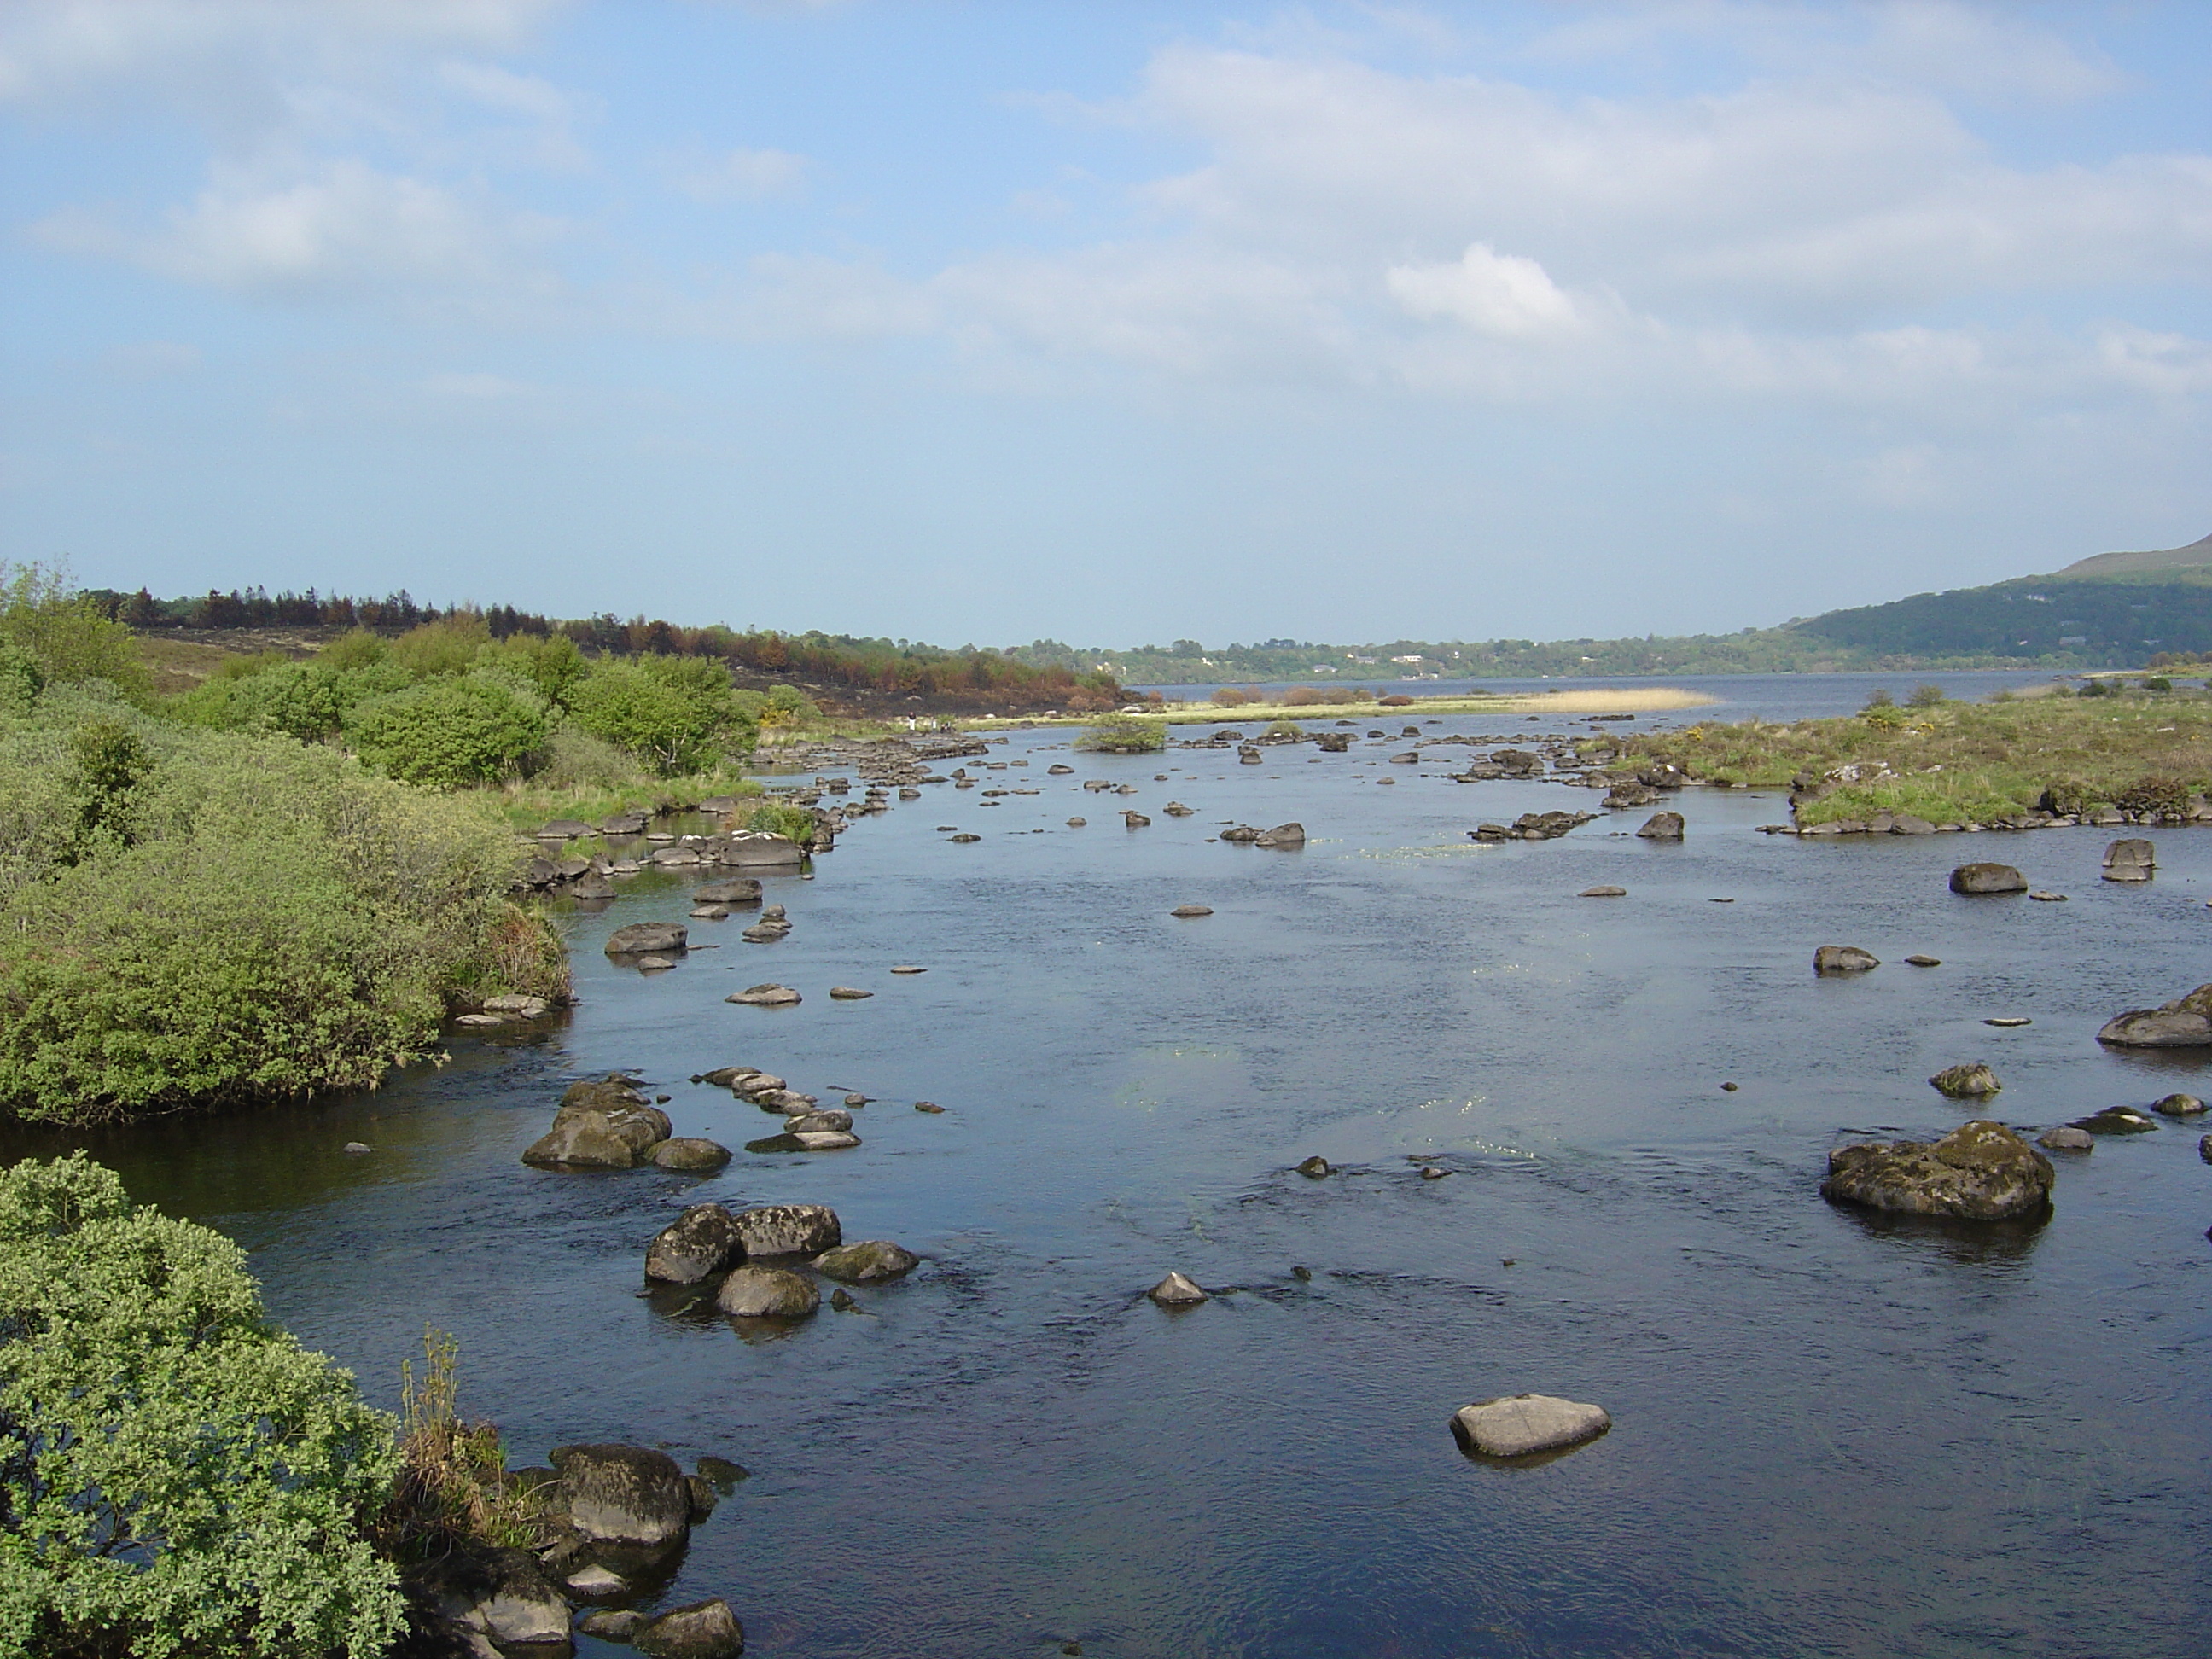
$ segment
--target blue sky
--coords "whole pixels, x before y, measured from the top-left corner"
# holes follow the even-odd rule
[[[2202,5],[1630,4],[710,3],[710,0],[20,0],[0,8],[0,553],[70,563],[89,586],[306,587],[960,641],[1543,637],[1724,630],[2201,537],[2212,519],[2212,9]]]

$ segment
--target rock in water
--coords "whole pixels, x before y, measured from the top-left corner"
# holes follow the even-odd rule
[[[1146,1294],[1159,1305],[1170,1307],[1195,1305],[1210,1298],[1209,1294],[1191,1279],[1178,1272],[1171,1272]]]
[[[1323,1179],[1332,1173],[1332,1168],[1324,1157],[1314,1155],[1304,1159],[1295,1166],[1297,1173],[1311,1179]]]
[[[2039,1137],[2037,1144],[2047,1149],[2085,1152],[2094,1149],[2094,1138],[2087,1132],[2069,1124],[2054,1127]]]
[[[2002,1085],[1987,1064],[1974,1062],[1954,1065],[1929,1078],[1930,1085],[1948,1097],[1955,1099],[1975,1098],[1995,1095]]]
[[[1824,1197],[1886,1211],[1981,1220],[2001,1220],[2040,1213],[2047,1205],[2056,1174],[2051,1163],[2001,1123],[1978,1120],[1968,1122],[1932,1145],[1911,1141],[1863,1143],[1834,1149],[1829,1155],[1829,1172],[1820,1188]]]
[[[849,1132],[853,1127],[853,1121],[849,1111],[841,1109],[825,1109],[798,1114],[787,1118],[784,1127],[786,1133],[795,1133],[833,1132]]]
[[[1816,975],[1823,975],[1862,973],[1881,966],[1880,959],[1860,947],[1830,945],[1818,947],[1814,958],[1814,968]]]
[[[2199,1150],[2201,1160],[2208,1164],[2212,1164],[2212,1134],[2207,1134],[2200,1139]]]
[[[1904,959],[1908,964],[1922,967],[1934,967],[1942,965],[1941,959],[1923,954],[1912,954]]]
[[[616,1643],[629,1643],[646,1620],[646,1615],[634,1610],[603,1610],[589,1613],[579,1621],[576,1628],[586,1634]]]
[[[1261,833],[1254,839],[1253,844],[1260,847],[1285,848],[1303,847],[1307,838],[1302,823],[1292,822],[1280,824]]]
[[[792,988],[771,982],[752,986],[726,997],[726,1002],[744,1006],[780,1006],[796,1005],[802,1000],[800,994]]]
[[[687,947],[688,931],[683,925],[672,923],[635,923],[615,930],[608,938],[604,950],[610,957],[682,951]]]
[[[1210,907],[1194,903],[1177,906],[1169,914],[1175,918],[1193,919],[1211,915],[1214,913]]]
[[[860,1138],[848,1131],[823,1130],[788,1132],[786,1138],[794,1144],[794,1150],[814,1152],[848,1149],[862,1145]]]
[[[651,1162],[660,1169],[679,1172],[709,1173],[725,1167],[732,1159],[731,1151],[712,1139],[696,1137],[682,1137],[665,1139],[652,1149]]]
[[[1948,884],[1951,892],[1965,895],[1997,895],[2027,891],[2027,884],[2017,868],[1994,862],[1979,862],[1959,866],[1951,873]]]
[[[742,1234],[735,1217],[721,1205],[711,1204],[690,1207],[654,1238],[647,1249],[644,1270],[647,1279],[669,1283],[695,1283],[743,1261],[746,1254]]]
[[[1611,884],[1599,884],[1581,890],[1577,896],[1587,898],[1616,897],[1626,896],[1627,890],[1625,887]]]
[[[841,986],[832,986],[828,994],[833,1000],[866,1000],[872,997],[875,993],[861,988]]]
[[[2117,1015],[2097,1033],[2097,1041],[2108,1046],[2138,1048],[2212,1047],[2212,984],[2209,984],[2158,1008],[2130,1011]]]
[[[1636,833],[1638,838],[1662,841],[1678,842],[1685,838],[1685,821],[1681,814],[1671,811],[1662,811],[1653,815]]]
[[[743,1628],[725,1600],[715,1599],[677,1608],[655,1617],[638,1628],[631,1638],[634,1645],[651,1659],[735,1659],[744,1651]]]
[[[2157,1126],[2150,1117],[2130,1107],[2115,1106],[2073,1121],[2071,1127],[2094,1135],[2145,1133],[2154,1131]]]
[[[806,1279],[787,1270],[747,1265],[736,1268],[725,1279],[715,1297],[719,1310],[731,1316],[790,1319],[805,1318],[817,1311],[820,1299],[818,1291]]]
[[[2103,858],[2102,878],[2112,882],[2144,882],[2152,879],[2156,866],[2154,846],[2148,839],[2134,838],[2114,841],[2107,848]]]
[[[1488,1456],[1508,1457],[1564,1449],[1597,1437],[1610,1430],[1611,1417],[1601,1407],[1553,1397],[1526,1394],[1480,1401],[1459,1409],[1451,1420],[1452,1431],[1463,1449]]]
[[[834,1249],[842,1243],[842,1225],[836,1211],[823,1205],[761,1206],[738,1212],[734,1218],[747,1257],[802,1255],[812,1256]]]
[[[2204,1102],[2199,1098],[2185,1093],[2176,1092],[2165,1097],[2153,1103],[2153,1110],[2168,1116],[2181,1117],[2203,1114],[2207,1109]]]
[[[650,1549],[673,1547],[689,1536],[690,1500],[685,1477],[672,1458],[657,1449],[621,1444],[602,1443],[557,1447],[550,1453],[550,1462],[562,1476],[569,1522],[588,1540]]]
[[[817,1256],[812,1264],[817,1271],[828,1277],[848,1283],[866,1284],[881,1282],[902,1277],[919,1264],[920,1258],[893,1242],[877,1240],[846,1244]]]
[[[574,1084],[566,1091],[550,1131],[522,1152],[522,1161],[534,1165],[571,1168],[628,1169],[635,1166],[670,1135],[672,1126],[667,1117],[619,1076],[601,1082]]]

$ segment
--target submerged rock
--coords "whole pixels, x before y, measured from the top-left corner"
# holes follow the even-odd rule
[[[654,1237],[648,1248],[644,1267],[646,1278],[665,1283],[696,1283],[744,1261],[746,1254],[743,1236],[734,1216],[720,1204],[708,1204],[686,1209],[680,1217]]]
[[[2002,1085],[1993,1071],[1984,1062],[1955,1064],[1929,1078],[1929,1085],[1948,1097],[1955,1099],[1981,1097],[1993,1095],[2001,1090]]]
[[[1178,1272],[1171,1272],[1147,1292],[1150,1298],[1163,1306],[1190,1306],[1210,1299],[1210,1295],[1191,1279]]]
[[[1607,1433],[1612,1425],[1610,1416],[1601,1407],[1555,1397],[1526,1394],[1479,1401],[1462,1408],[1451,1419],[1452,1431],[1462,1449],[1484,1455],[1506,1457],[1555,1450],[1581,1443]]]
[[[2149,1133],[2158,1127],[2153,1119],[2134,1108],[2124,1106],[2113,1106],[2074,1121],[2070,1127],[2084,1131],[2093,1135],[2121,1135]]]
[[[1998,895],[2027,891],[2027,884],[2018,869],[1995,862],[1977,862],[1957,866],[1951,873],[1948,884],[1951,892],[1965,895]]]
[[[667,1611],[641,1625],[630,1639],[650,1659],[735,1659],[744,1652],[744,1629],[725,1600],[716,1598]]]
[[[2158,1008],[2130,1011],[2115,1016],[2097,1034],[2097,1041],[2108,1046],[2142,1048],[2212,1047],[2212,984],[2209,984]]]
[[[812,1264],[817,1272],[830,1278],[854,1284],[878,1283],[902,1277],[919,1264],[920,1258],[893,1242],[876,1240],[843,1245],[818,1255]]]
[[[796,1319],[810,1316],[817,1311],[821,1297],[813,1285],[799,1274],[783,1269],[747,1265],[733,1269],[724,1280],[716,1295],[716,1307],[725,1315],[738,1317]]]
[[[1829,1153],[1829,1172],[1820,1188],[1824,1197],[1879,1210],[1980,1220],[2000,1220],[2040,1213],[2046,1206],[2056,1174],[2050,1162],[2004,1126],[1989,1120],[1970,1121],[1933,1144],[1910,1141],[1863,1143],[1837,1148]]]
[[[1814,960],[1815,975],[1826,975],[1866,972],[1881,966],[1880,959],[1863,949],[1855,946],[1827,945],[1817,948]]]
[[[1599,884],[1581,890],[1577,896],[1588,898],[1626,896],[1627,890],[1624,887],[1613,884]]]

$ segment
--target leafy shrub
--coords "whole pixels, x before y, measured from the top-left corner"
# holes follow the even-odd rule
[[[411,1363],[403,1365],[404,1428],[398,1450],[399,1472],[380,1528],[393,1551],[419,1559],[473,1547],[527,1548],[539,1541],[542,1507],[532,1492],[510,1487],[505,1481],[505,1454],[497,1427],[489,1422],[465,1420],[459,1414],[457,1379],[458,1341],[449,1334],[425,1328],[423,1370],[418,1380]]]
[[[1220,687],[1211,695],[1211,702],[1217,706],[1232,708],[1262,701],[1258,693],[1231,687]]]
[[[406,689],[412,683],[404,668],[385,661],[345,669],[319,659],[299,663],[283,659],[247,675],[218,675],[175,700],[170,708],[177,719],[222,731],[283,733],[301,742],[327,742],[338,737],[350,712],[363,702]]]
[[[605,740],[565,723],[554,727],[532,779],[535,783],[555,788],[617,789],[635,777],[636,765],[623,751]]]
[[[564,635],[516,635],[504,641],[479,647],[473,661],[477,669],[503,672],[529,685],[535,694],[554,708],[566,708],[568,694],[586,672],[587,663],[574,641]]]
[[[2115,695],[2113,688],[2102,679],[2094,678],[2085,681],[2077,696],[2086,698],[2099,698]]]
[[[80,684],[105,680],[127,698],[142,705],[151,701],[151,680],[128,629],[101,616],[88,599],[71,588],[66,571],[34,563],[15,565],[0,562],[0,644],[21,653],[33,664],[41,684]]]
[[[2185,781],[2174,777],[2147,776],[2112,794],[2112,804],[2124,811],[2134,813],[2160,813],[2175,817],[2185,816],[2189,810],[2190,787]]]
[[[1939,707],[1948,701],[1947,695],[1941,685],[1930,682],[1917,686],[1908,699],[1908,707],[1917,708]]]
[[[1158,722],[1122,714],[1108,714],[1100,718],[1076,739],[1073,746],[1079,750],[1109,753],[1148,753],[1164,750],[1166,742],[1164,726]]]
[[[2172,683],[2170,678],[2163,676],[2147,677],[2142,683],[2142,688],[2147,691],[2156,693],[2169,692],[2172,690]]]
[[[1285,741],[1297,739],[1304,735],[1304,729],[1293,721],[1279,719],[1270,723],[1262,734],[1263,738]]]
[[[388,645],[388,659],[417,678],[459,676],[469,670],[481,648],[490,643],[489,629],[482,617],[464,613],[418,625],[398,635]]]
[[[749,751],[757,735],[753,721],[735,704],[726,671],[720,663],[699,659],[649,656],[630,660],[600,659],[570,694],[571,719],[578,727],[619,746],[665,777],[700,770],[726,754]]]
[[[805,808],[784,802],[765,801],[750,805],[744,813],[745,829],[781,835],[804,846],[813,836],[817,827],[814,816]]]
[[[1872,701],[1861,713],[1860,717],[1869,726],[1880,731],[1893,732],[1902,728],[1906,723],[1908,716],[1891,701]],[[1886,694],[1877,693],[1877,698],[1882,698]]]
[[[513,775],[546,738],[546,722],[542,703],[505,676],[472,675],[466,678],[433,680],[362,703],[346,720],[347,734],[366,759],[392,777],[433,787],[453,788]]]
[[[141,1659],[322,1659],[338,1651],[362,1659],[384,1652],[402,1628],[403,1606],[392,1569],[364,1537],[363,1523],[386,1500],[397,1467],[390,1420],[362,1404],[350,1377],[267,1321],[240,1249],[213,1231],[131,1204],[118,1176],[80,1154],[53,1163],[27,1160],[0,1173],[0,1652]]]

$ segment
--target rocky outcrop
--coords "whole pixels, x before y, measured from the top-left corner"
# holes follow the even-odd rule
[[[2154,845],[2148,838],[2118,839],[2107,848],[2102,860],[2102,878],[2110,882],[2135,883],[2150,881],[2154,874],[2156,864]]]
[[[2117,1015],[2097,1033],[2097,1041],[2108,1046],[2128,1048],[2212,1048],[2212,983],[2157,1008],[2130,1011]]]
[[[1486,1456],[1511,1457],[1563,1449],[1602,1436],[1613,1425],[1609,1415],[1602,1407],[1549,1396],[1526,1394],[1479,1401],[1459,1409],[1451,1420],[1452,1431],[1463,1450]]]
[[[693,1284],[744,1261],[746,1255],[743,1235],[735,1217],[720,1204],[691,1206],[653,1238],[647,1252],[644,1272],[647,1279],[672,1284]]]
[[[1960,1099],[1987,1097],[2000,1091],[2002,1085],[1992,1069],[1984,1062],[1956,1064],[1929,1078],[1929,1084],[1948,1097]]]
[[[1827,945],[1817,948],[1814,960],[1814,973],[1820,975],[1847,975],[1869,971],[1880,966],[1880,959],[1860,947]]]
[[[820,1294],[809,1280],[788,1270],[748,1265],[733,1269],[725,1279],[716,1294],[716,1306],[723,1314],[735,1317],[796,1319],[808,1317],[818,1310]]]
[[[818,1255],[812,1264],[816,1271],[830,1278],[853,1284],[878,1283],[902,1277],[919,1264],[920,1258],[893,1242],[877,1240],[843,1245]]]
[[[1553,811],[1524,813],[1510,825],[1486,823],[1467,833],[1478,842],[1489,843],[1515,840],[1541,841],[1559,838],[1581,824],[1593,821],[1596,814]]]
[[[1991,862],[1976,862],[1955,866],[1949,878],[1948,885],[1952,892],[1963,895],[2000,895],[2027,891],[2027,884],[2019,870],[2012,866]]]
[[[2046,1206],[2056,1175],[2050,1161],[2000,1123],[1977,1119],[1932,1144],[1905,1141],[1852,1145],[1832,1150],[1821,1193],[1829,1199],[1883,1211],[1990,1221],[2040,1215]]]
[[[760,1206],[737,1212],[735,1221],[747,1256],[817,1255],[837,1247],[842,1242],[842,1226],[836,1211],[826,1205]]]
[[[688,930],[681,924],[660,922],[634,923],[615,930],[607,939],[604,949],[608,957],[617,957],[683,951],[687,947]]]

